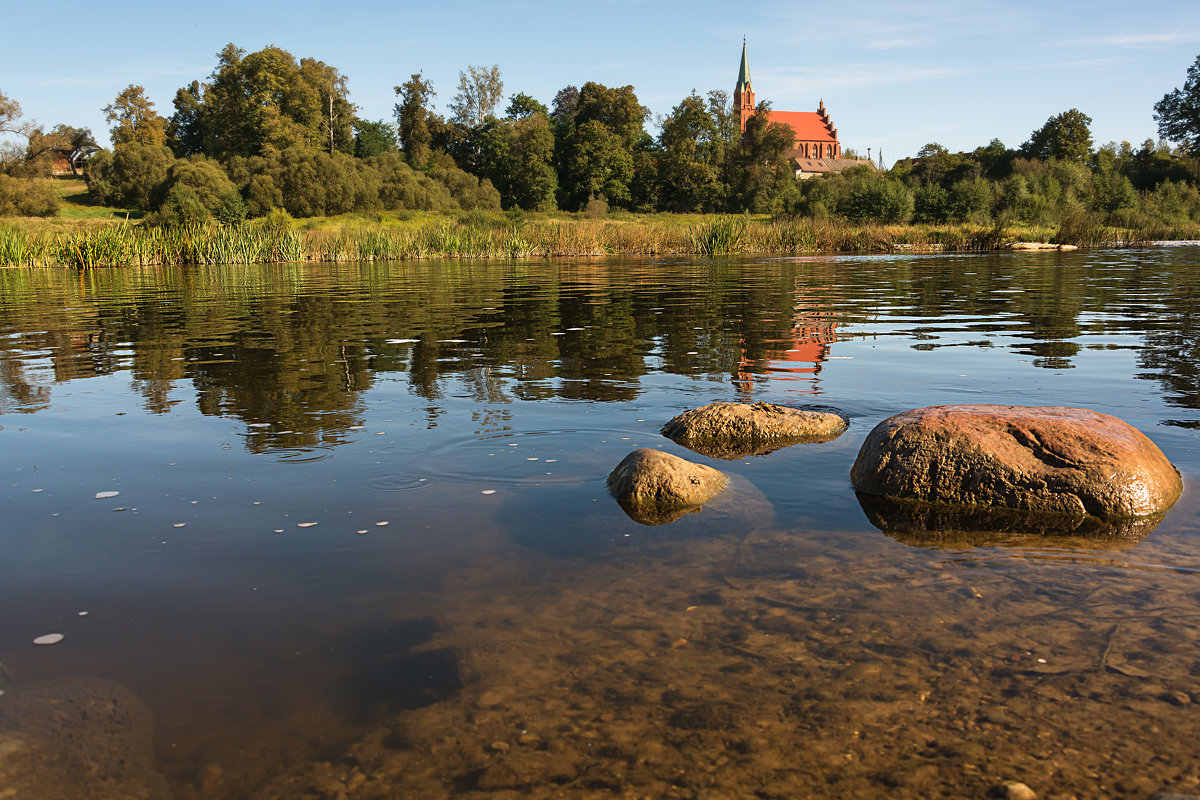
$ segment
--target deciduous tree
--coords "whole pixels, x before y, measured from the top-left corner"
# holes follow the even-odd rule
[[[400,146],[409,163],[414,166],[422,165],[429,159],[432,136],[430,123],[432,115],[428,107],[435,94],[432,82],[424,78],[422,72],[411,74],[409,81],[394,87],[395,94],[400,97],[400,102],[395,104],[394,111],[399,131]]]
[[[1158,125],[1159,135],[1171,141],[1178,142],[1193,156],[1200,156],[1200,55],[1187,70],[1187,76],[1183,86],[1167,93],[1154,107],[1154,118]]]
[[[1026,157],[1043,159],[1058,158],[1070,161],[1081,162],[1088,160],[1092,156],[1093,143],[1090,131],[1091,117],[1073,108],[1060,114],[1050,117],[1042,127],[1032,132],[1030,139],[1022,145],[1022,152]]]
[[[468,66],[467,72],[460,72],[458,91],[449,106],[452,120],[469,128],[481,127],[494,113],[503,95],[503,83],[497,64],[490,67]]]
[[[124,144],[137,144],[151,146],[161,146],[166,144],[165,120],[154,109],[154,103],[146,96],[144,87],[132,84],[119,93],[112,103],[102,109],[111,128],[111,139],[114,147]]]

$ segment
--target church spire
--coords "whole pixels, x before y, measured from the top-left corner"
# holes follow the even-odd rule
[[[744,38],[738,82],[735,91],[739,93],[744,92],[753,92],[748,63],[747,46]]]

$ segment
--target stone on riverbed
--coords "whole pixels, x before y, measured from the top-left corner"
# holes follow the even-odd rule
[[[0,701],[0,797],[70,800],[85,798],[96,800],[167,800],[170,796],[165,778],[154,769],[153,722],[149,708],[135,693],[120,684],[100,678],[58,678],[24,684],[9,685]]]
[[[662,517],[665,522],[698,508],[725,488],[728,476],[718,470],[649,448],[639,448],[627,455],[609,475],[607,481],[609,490],[632,516],[638,514],[652,520]]]
[[[847,427],[846,419],[840,414],[827,411],[798,409],[765,402],[753,403],[715,402],[704,406],[681,413],[664,425],[661,431],[665,436],[690,449],[711,457],[733,460],[750,455],[764,455],[782,447],[804,442],[827,442],[839,436]]]
[[[1183,488],[1179,474],[1157,446],[1142,433],[1115,417],[1082,408],[985,405],[954,405],[905,411],[880,423],[867,436],[849,475],[856,490],[864,493],[954,506],[995,507],[1054,514],[1089,515],[1106,520],[1146,516],[1167,510],[1178,498]]]

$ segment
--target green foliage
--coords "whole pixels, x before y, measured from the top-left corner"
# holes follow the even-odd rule
[[[553,168],[554,138],[549,119],[544,111],[535,111],[519,116],[512,124],[508,168],[508,185],[510,205],[533,211],[546,211],[555,209],[555,197],[558,187],[557,174]]]
[[[394,87],[395,94],[402,99],[393,107],[399,132],[400,148],[411,165],[422,165],[429,159],[432,136],[430,125],[432,115],[428,107],[435,95],[432,82],[424,78],[422,72],[411,74],[409,81]]]
[[[1081,162],[1088,160],[1092,154],[1093,144],[1090,131],[1091,117],[1073,108],[1066,112],[1050,117],[1044,125],[1032,133],[1030,138],[1022,147],[1022,153],[1027,157],[1045,160],[1054,159]]]
[[[1200,157],[1200,55],[1188,69],[1184,86],[1167,93],[1154,105],[1154,118],[1158,126],[1159,135],[1168,140],[1178,142],[1194,157]]]
[[[503,95],[503,83],[498,65],[494,65],[489,68],[468,65],[467,72],[459,72],[459,82],[458,91],[449,106],[452,116],[452,120],[468,128],[483,126],[494,113]]]
[[[147,219],[150,224],[166,226],[177,226],[208,221],[211,216],[208,210],[192,188],[182,183],[176,183],[167,190],[166,195],[158,210]]]
[[[506,116],[511,119],[520,119],[537,114],[549,116],[549,109],[543,104],[524,92],[513,95],[505,112]]]
[[[355,133],[354,155],[358,158],[368,158],[399,150],[395,131],[393,125],[384,120],[373,121],[357,120],[354,125]]]
[[[143,87],[131,84],[119,94],[112,103],[102,109],[111,128],[111,138],[114,148],[126,144],[134,144],[150,146],[161,146],[166,144],[165,120],[154,110],[154,104],[146,95]]]
[[[148,211],[154,208],[164,195],[164,185],[175,159],[170,150],[166,146],[129,143],[117,146],[109,155],[105,150],[92,158],[84,172],[90,191],[103,203]]]
[[[353,153],[354,147],[353,127],[355,106],[348,101],[347,79],[332,67],[309,57],[297,61],[293,54],[272,45],[250,54],[230,43],[218,55],[218,64],[206,82],[194,82],[177,92],[174,100],[175,112],[166,126],[172,148],[178,155],[202,154],[222,160],[235,156],[267,155],[297,146],[320,148],[328,152]]]
[[[628,202],[631,198],[629,185],[633,175],[633,159],[631,149],[625,147],[620,135],[609,130],[600,120],[589,120],[579,125],[573,133],[566,168],[567,188],[569,192],[567,205],[578,208],[592,198],[602,195],[619,205]]]
[[[214,218],[221,223],[227,225],[238,225],[244,222],[247,216],[247,205],[238,192],[232,187],[219,196],[215,207],[212,211]]]
[[[166,180],[162,188],[168,198],[175,187],[186,187],[208,213],[214,213],[223,198],[237,191],[234,185],[225,172],[218,164],[202,156],[194,156],[188,159],[175,161],[168,169]]]
[[[52,217],[58,214],[62,199],[50,181],[42,179],[26,179],[0,174],[0,216]]]

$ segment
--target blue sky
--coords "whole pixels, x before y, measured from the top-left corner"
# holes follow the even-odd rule
[[[361,3],[249,2],[84,4],[68,0],[48,7],[22,2],[6,10],[0,91],[21,103],[27,119],[89,127],[107,144],[107,129],[100,109],[128,84],[141,84],[166,117],[176,89],[213,71],[216,53],[229,41],[250,52],[269,44],[332,64],[348,77],[352,100],[366,119],[391,118],[395,85],[420,69],[434,84],[439,111],[452,99],[459,72],[469,65],[500,65],[507,95],[522,90],[549,104],[558,89],[592,80],[609,85],[632,84],[653,115],[665,115],[692,90],[734,89],[743,35],[748,41],[752,79],[759,99],[770,99],[779,110],[813,110],[823,98],[845,147],[882,152],[889,163],[935,141],[953,150],[969,150],[996,138],[1017,147],[1050,116],[1074,107],[1091,116],[1096,143],[1157,137],[1151,107],[1165,92],[1182,85],[1188,67],[1200,53],[1200,3],[1195,0],[1059,2],[968,0],[886,3],[849,0],[833,3],[604,0],[547,2],[543,0]]]

